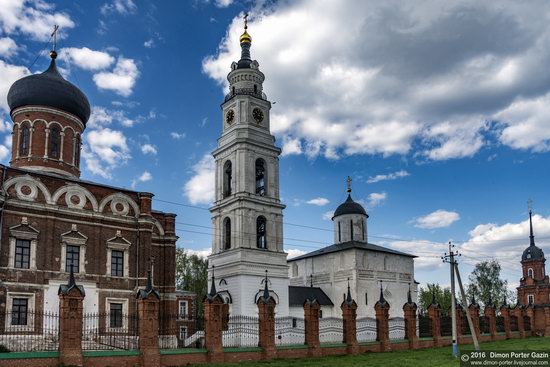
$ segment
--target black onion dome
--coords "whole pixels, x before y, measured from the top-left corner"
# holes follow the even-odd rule
[[[77,116],[85,125],[90,116],[90,105],[86,96],[81,90],[71,83],[64,79],[57,69],[55,61],[56,54],[52,52],[52,59],[50,65],[47,70],[40,74],[29,75],[16,81],[9,90],[7,99],[11,112],[17,108],[28,105],[52,107]]]
[[[365,210],[360,204],[356,202],[351,198],[351,194],[348,194],[348,197],[346,201],[340,205],[338,207],[334,213],[333,218],[334,218],[341,215],[350,214],[361,214],[367,216],[368,216]]]

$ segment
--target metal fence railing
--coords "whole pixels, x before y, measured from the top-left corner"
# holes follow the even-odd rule
[[[199,348],[205,348],[204,335],[204,319],[201,317],[184,316],[180,314],[161,314],[159,321],[159,348],[162,349]]]
[[[504,317],[500,316],[497,316],[496,319],[496,331],[499,333],[503,333],[505,332],[504,321]]]
[[[83,323],[82,350],[133,350],[138,349],[139,321],[136,314],[129,314],[118,312],[109,312],[107,313],[87,313],[83,315]]]
[[[420,314],[418,316],[418,336],[422,338],[433,337],[432,332],[432,321],[431,319],[428,315]]]
[[[519,331],[518,323],[518,319],[517,316],[510,316],[510,330],[514,332],[515,331]]]
[[[231,315],[228,320],[227,325],[225,325],[222,335],[222,343],[223,347],[257,347],[259,343],[259,321],[258,317],[253,316],[235,315]]]
[[[0,313],[0,344],[6,351],[17,352],[42,351],[56,351],[59,347],[59,315],[53,312],[19,309],[17,310],[8,310]]]
[[[440,320],[440,335],[445,337],[453,335],[452,334],[452,317],[450,316],[442,316]]]
[[[301,345],[305,344],[305,322],[303,318],[292,317],[275,317],[275,340],[276,346],[291,345]]]

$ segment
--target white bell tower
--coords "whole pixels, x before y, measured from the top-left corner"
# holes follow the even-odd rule
[[[230,305],[230,313],[234,315],[257,315],[256,301],[263,292],[267,269],[270,294],[277,302],[276,313],[281,316],[288,316],[288,266],[286,260],[287,255],[283,249],[283,210],[285,206],[279,200],[279,157],[281,150],[275,144],[275,139],[270,132],[270,111],[271,105],[261,87],[266,76],[259,70],[259,63],[250,57],[251,38],[247,31],[247,24],[245,15],[245,30],[239,39],[242,50],[241,60],[232,63],[228,76],[229,90],[222,105],[222,134],[218,141],[218,147],[213,153],[216,164],[215,202],[210,210],[212,214],[212,254],[208,257],[210,267],[209,276],[212,277],[212,266],[215,266],[216,287],[219,293]]]

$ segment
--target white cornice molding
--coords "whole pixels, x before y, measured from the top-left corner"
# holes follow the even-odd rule
[[[51,113],[59,115],[78,124],[81,129],[84,130],[85,126],[81,120],[76,116],[55,108],[40,106],[23,106],[16,109],[10,113],[13,121],[17,115],[30,112],[40,112]]]

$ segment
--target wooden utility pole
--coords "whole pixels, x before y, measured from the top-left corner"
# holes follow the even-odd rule
[[[469,326],[474,346],[476,351],[480,350],[476,332],[473,323],[470,313],[470,312],[467,311],[466,313]],[[457,263],[455,262],[454,266],[456,271],[457,278],[460,289],[462,300],[463,305],[467,306],[467,299],[464,290],[459,271]]]

